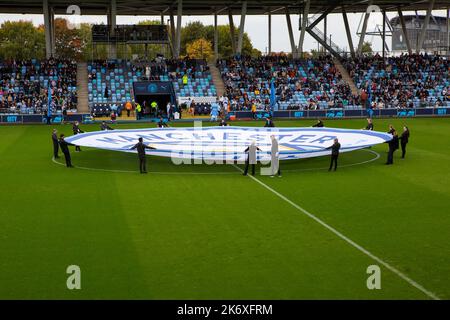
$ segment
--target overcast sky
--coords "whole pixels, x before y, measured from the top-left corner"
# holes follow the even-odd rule
[[[268,20],[267,16],[247,16],[245,26],[245,30],[249,35],[255,47],[265,53],[268,45]],[[290,45],[285,15],[272,15],[272,51],[277,52],[283,51],[290,52]],[[329,34],[331,33],[332,40],[342,48],[348,50],[348,45],[343,22],[342,15],[338,14],[330,14],[328,17],[327,29]],[[30,20],[36,25],[43,24],[43,15],[28,15],[2,14],[0,17],[0,23],[10,20]],[[140,21],[145,20],[160,20],[160,16],[117,16],[117,24],[135,24]],[[358,38],[356,34],[362,15],[358,14],[348,13],[348,17],[353,39],[354,46],[357,46]],[[213,24],[214,16],[185,16],[182,21],[184,25],[192,21],[201,21],[206,25]],[[382,18],[382,13],[372,13],[368,25],[368,31],[375,31],[378,24],[381,30]],[[81,16],[81,22],[96,23],[106,23],[106,16]],[[378,51],[382,50],[381,38],[378,36],[372,36],[368,35],[365,40],[372,43],[373,50]],[[305,38],[305,43],[304,50],[307,51],[318,48],[317,41],[307,34]],[[294,36],[298,44],[299,34],[299,15],[291,15],[291,19],[294,31]],[[228,16],[219,16],[218,20],[219,24],[228,24]],[[446,16],[446,12],[437,10],[432,13],[436,16]],[[240,16],[234,16],[234,22],[237,27],[240,22]],[[387,13],[388,19],[395,17],[397,13]],[[391,47],[391,41],[389,36],[387,39],[388,46]],[[323,31],[323,23],[319,23],[318,27]],[[56,16],[68,18],[70,16]],[[419,12],[419,14],[425,14],[425,12]]]

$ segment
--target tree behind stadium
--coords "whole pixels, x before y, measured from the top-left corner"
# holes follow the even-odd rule
[[[34,58],[41,59],[45,57],[45,37],[43,28],[36,28],[31,21],[24,21],[7,21],[3,23],[0,28],[0,59],[5,60],[13,59],[24,60]]]

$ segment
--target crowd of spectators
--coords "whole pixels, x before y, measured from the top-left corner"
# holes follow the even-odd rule
[[[166,59],[162,57],[158,57],[150,61],[144,59],[131,61],[128,68],[132,75],[140,74],[140,80],[149,81],[157,81],[164,80],[167,75],[172,82],[182,78],[184,74],[188,74],[190,78],[195,79],[199,73],[208,72],[209,70],[206,60],[200,59],[191,59],[188,57],[181,59]],[[89,72],[88,76],[90,80],[96,79],[97,75],[96,76],[97,69],[113,70],[124,65],[123,60],[93,60],[90,65],[97,67]]]
[[[271,81],[273,80],[276,92],[276,98],[278,106],[283,106],[287,109],[308,109],[331,108],[342,108],[348,105],[355,105],[359,103],[358,96],[353,96],[349,85],[343,79],[329,55],[317,59],[293,60],[283,55],[275,55],[256,58],[245,57],[220,60],[216,63],[222,74],[226,89],[226,95],[231,102],[231,110],[250,110],[255,108],[259,110],[267,109],[270,105],[270,95]]]
[[[344,61],[344,65],[353,79],[358,88],[365,92],[372,98],[368,100],[372,108],[406,108],[429,107],[438,107],[443,106],[450,102],[449,69],[449,64],[448,60],[439,56],[434,56],[423,54],[416,54],[410,55],[405,54],[395,57],[390,57],[385,60],[379,55],[361,57]]]
[[[76,109],[77,101],[76,84],[77,66],[76,62],[60,59],[49,59],[41,61],[34,60],[20,61],[15,60],[11,61],[4,61],[0,62],[0,112],[7,113],[37,114],[46,113],[48,106],[48,87],[49,81],[52,88],[52,111],[62,113]]]

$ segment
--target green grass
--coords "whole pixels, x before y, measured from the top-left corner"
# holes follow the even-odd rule
[[[0,134],[0,299],[104,299],[108,298],[167,299],[429,299],[425,294],[382,266],[382,290],[367,290],[367,267],[377,263],[250,178],[244,177],[232,166],[174,166],[169,159],[149,157],[149,171],[164,173],[144,175],[130,173],[68,169],[51,161],[50,126],[1,126]],[[450,299],[450,119],[375,120],[375,130],[386,131],[389,122],[400,128],[406,120],[412,132],[407,159],[401,160],[397,151],[394,166],[386,166],[386,144],[372,148],[382,157],[366,164],[344,167],[332,174],[320,168],[328,166],[328,157],[282,163],[283,178],[256,177],[261,181],[316,216],[441,298]],[[74,164],[83,167],[114,170],[138,170],[137,155],[84,148],[82,153],[72,152]],[[73,264],[80,265],[82,273],[82,290],[69,291],[66,287],[66,267]],[[340,165],[350,165],[374,159],[375,155],[365,150],[341,155]],[[362,128],[364,120],[326,121],[331,127]],[[313,121],[277,121],[278,126],[310,126]],[[71,126],[57,126],[58,130],[70,136]],[[85,131],[96,131],[99,125],[84,126]],[[261,121],[242,124],[261,126]],[[121,128],[140,127],[121,124]],[[188,173],[218,173],[197,175]]]

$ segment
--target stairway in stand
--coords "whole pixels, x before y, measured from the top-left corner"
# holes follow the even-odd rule
[[[218,69],[214,63],[210,62],[209,64],[208,62],[208,67],[209,67],[212,78],[212,80],[216,88],[217,93],[218,97],[223,96],[225,93],[225,87],[221,74],[220,70]]]
[[[77,91],[78,103],[77,107],[78,113],[90,113],[88,101],[88,82],[87,63],[83,62],[84,63],[78,63],[77,68]]]
[[[335,58],[334,61],[336,67],[341,74],[343,78],[343,80],[349,84],[353,95],[359,95],[359,91],[356,86],[353,80],[350,76],[348,72],[339,60]]]

